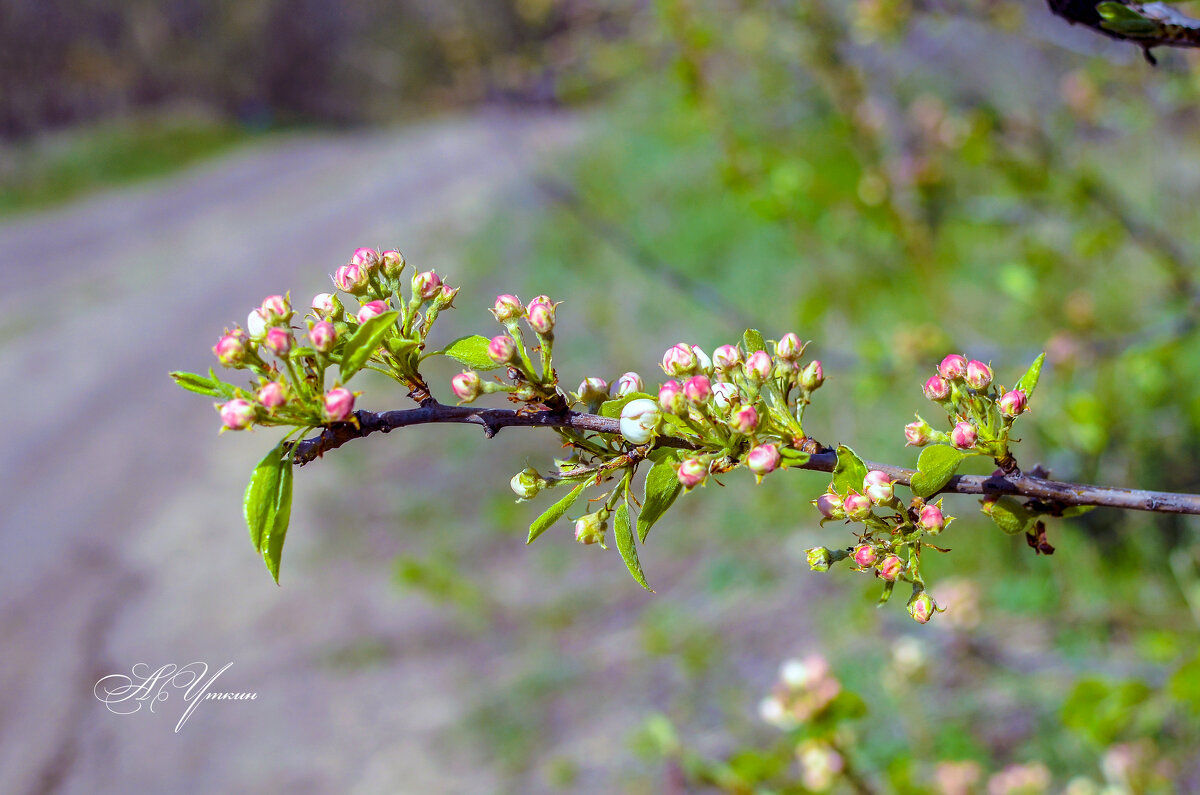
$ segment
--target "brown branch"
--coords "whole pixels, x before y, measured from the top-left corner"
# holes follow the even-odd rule
[[[619,419],[570,411],[521,413],[514,410],[443,405],[430,400],[422,408],[375,413],[366,411],[355,411],[357,423],[340,423],[326,428],[321,434],[296,444],[295,463],[304,465],[356,438],[409,426],[436,423],[474,424],[482,427],[489,438],[505,427],[558,427],[605,434],[619,434]],[[1054,481],[1017,471],[1011,474],[984,476],[957,475],[950,480],[941,493],[1004,495],[1030,498],[1055,506],[1097,506],[1177,514],[1200,514],[1200,495],[1105,487]],[[903,485],[908,486],[916,470],[867,460],[867,467],[884,471]],[[836,453],[822,452],[812,455],[807,463],[797,468],[831,473],[836,463]],[[689,448],[688,441],[666,437],[659,440],[658,445]]]
[[[1150,51],[1159,46],[1192,48],[1200,46],[1200,21],[1187,16],[1160,2],[1133,2],[1129,0],[1114,0],[1142,16],[1146,29],[1134,32],[1106,23],[1097,10],[1101,0],[1047,0],[1050,11],[1073,24],[1081,24],[1101,34],[1117,40],[1128,41],[1142,47],[1146,60],[1153,65],[1157,63]]]

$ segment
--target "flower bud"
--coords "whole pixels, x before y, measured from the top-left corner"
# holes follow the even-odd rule
[[[822,385],[824,381],[823,369],[820,360],[812,360],[803,370],[800,375],[800,384],[803,389],[809,392],[814,391]]]
[[[879,563],[877,567],[878,576],[882,579],[889,582],[895,582],[903,572],[904,568],[904,563],[902,559],[894,554],[890,554],[885,557]]]
[[[531,500],[548,484],[533,467],[527,467],[510,480],[510,486],[515,494],[522,500]]]
[[[938,370],[939,374],[943,377],[950,380],[961,379],[966,375],[967,369],[967,361],[964,356],[956,354],[952,354],[945,357],[939,365]]]
[[[585,403],[598,403],[604,401],[608,396],[608,385],[605,380],[597,377],[590,377],[584,379],[580,384],[577,391],[579,400]]]
[[[718,382],[711,385],[714,404],[722,411],[727,411],[739,398],[739,393],[737,387],[731,383],[723,382]]]
[[[440,294],[442,284],[442,280],[433,271],[426,271],[415,275],[412,282],[412,290],[414,294],[419,296],[423,300],[428,300],[433,298]]]
[[[729,421],[729,426],[736,432],[743,435],[748,435],[752,434],[758,429],[759,417],[756,409],[752,406],[747,405],[737,408],[731,415]]]
[[[508,364],[515,360],[517,355],[515,342],[509,337],[505,335],[499,335],[491,339],[487,348],[487,355],[495,362],[499,364]]]
[[[854,548],[853,558],[856,565],[864,569],[872,568],[878,559],[878,555],[876,549],[870,544],[863,543]]]
[[[643,389],[643,383],[638,373],[630,371],[623,374],[610,386],[610,391],[613,397],[617,398],[632,394],[641,392]]]
[[[551,333],[554,327],[555,320],[553,310],[548,304],[540,303],[536,304],[531,304],[527,314],[527,320],[531,328],[538,334],[543,336]]]
[[[357,313],[356,318],[359,324],[363,324],[372,318],[379,316],[388,311],[387,304],[381,300],[374,300],[362,305]]]
[[[700,404],[706,402],[712,395],[711,383],[708,377],[703,375],[696,375],[689,379],[683,386],[683,393],[686,399],[694,404]]]
[[[473,371],[465,371],[451,378],[451,389],[461,403],[470,403],[482,394],[482,382],[478,374]]]
[[[696,358],[696,366],[699,371],[704,374],[709,375],[713,374],[713,369],[712,362],[708,355],[698,346],[693,345],[692,348],[693,353]]]
[[[278,408],[286,403],[286,394],[283,384],[275,381],[271,381],[263,385],[257,392],[257,399],[260,404],[269,409]]]
[[[931,535],[936,535],[942,531],[947,523],[947,521],[940,509],[940,500],[938,504],[930,504],[923,507],[919,515],[918,524],[923,530]]]
[[[951,432],[950,437],[952,444],[961,449],[968,449],[973,448],[977,440],[977,430],[969,421],[960,421],[954,427]]]
[[[282,357],[288,353],[292,347],[293,338],[290,329],[278,326],[272,326],[267,330],[265,339],[263,345],[277,355]]]
[[[336,342],[337,336],[336,329],[333,323],[323,320],[313,324],[308,333],[309,339],[314,349],[323,353],[329,353],[333,348]]]
[[[549,296],[543,294],[534,297],[529,303],[526,309],[527,313],[535,307],[538,306],[543,306],[547,308],[553,317],[555,310],[557,304],[550,299]]]
[[[328,319],[332,316],[341,314],[342,307],[340,302],[332,293],[319,293],[312,299],[311,306],[315,313],[321,318]]]
[[[327,392],[324,397],[324,404],[326,416],[333,421],[347,421],[352,415],[356,398],[354,393],[344,388],[338,387]]]
[[[742,355],[740,350],[737,346],[731,345],[722,345],[715,350],[712,359],[714,366],[717,371],[723,372],[731,370],[737,367],[742,362]]]
[[[695,354],[691,346],[685,343],[679,343],[666,351],[662,360],[662,368],[669,375],[678,377],[690,375],[695,370],[697,363]]]
[[[808,564],[813,571],[823,572],[828,570],[832,562],[832,558],[830,550],[825,547],[813,547],[808,550],[806,556]]]
[[[841,519],[846,518],[842,497],[834,492],[827,492],[812,502],[826,519]]]
[[[689,490],[704,482],[708,473],[708,465],[699,459],[695,458],[687,458],[682,461],[677,470],[677,478],[684,488]]]
[[[755,351],[747,360],[745,364],[745,373],[751,380],[760,383],[766,381],[770,376],[772,368],[772,361],[770,356],[764,351]]]
[[[661,409],[668,414],[677,415],[682,415],[686,409],[686,401],[683,394],[683,389],[677,380],[669,380],[661,385],[658,394],[658,402]]]
[[[788,332],[776,344],[776,356],[784,360],[793,361],[802,355],[805,347],[805,345],[795,333]]]
[[[923,591],[913,595],[910,599],[907,605],[908,611],[914,620],[922,624],[928,623],[936,608],[934,601]]]
[[[461,289],[460,287],[453,287],[443,282],[438,296],[435,300],[444,308],[449,307],[453,307],[453,301]]]
[[[873,470],[868,472],[864,479],[864,492],[874,504],[879,505],[890,503],[894,496],[894,480],[885,472],[878,470]]]
[[[599,543],[603,543],[606,535],[608,511],[603,509],[594,513],[584,515],[576,521],[575,530],[575,537],[578,542],[588,545]]]
[[[906,446],[915,446],[920,447],[926,445],[931,439],[932,427],[924,420],[918,418],[918,421],[912,422],[905,426],[904,431],[906,442]]]
[[[349,262],[369,271],[379,265],[380,261],[380,255],[375,249],[367,248],[357,248],[351,258]]]
[[[988,365],[976,360],[972,360],[967,364],[965,380],[972,389],[979,390],[986,389],[991,383],[993,379],[993,373],[991,369]]]
[[[526,383],[519,386],[511,395],[521,402],[530,403],[541,400],[542,396],[537,388],[530,384]]]
[[[246,400],[239,398],[235,398],[225,403],[217,405],[223,424],[224,428],[231,430],[244,430],[252,424],[256,415],[256,410],[253,404]]]
[[[630,401],[622,409],[619,425],[621,434],[630,444],[639,445],[644,444],[650,441],[661,419],[661,415],[658,404],[653,400],[646,398],[639,398]]]
[[[396,250],[386,250],[380,256],[383,273],[389,278],[395,278],[400,275],[406,265],[405,259],[402,253]]]
[[[1002,395],[998,402],[998,408],[1001,414],[1007,417],[1016,417],[1025,411],[1027,406],[1027,398],[1024,392],[1020,390],[1012,390]]]
[[[279,321],[285,321],[289,319],[292,313],[290,306],[285,296],[273,295],[264,299],[259,309],[260,314],[268,324]]]
[[[865,521],[871,514],[871,501],[866,495],[857,493],[852,490],[847,493],[843,499],[843,509],[847,517],[854,521]]]
[[[267,327],[267,322],[259,309],[254,309],[248,315],[247,320],[246,329],[250,337],[255,338],[261,338],[265,332]]]
[[[332,278],[338,289],[355,296],[363,295],[366,291],[369,281],[369,274],[365,269],[356,264],[352,263],[339,267]]]
[[[941,376],[936,375],[930,377],[925,384],[923,388],[925,396],[932,401],[941,401],[947,399],[951,392],[949,382]]]
[[[212,350],[223,366],[234,367],[242,363],[246,352],[245,345],[239,337],[233,334],[226,334],[220,338]]]
[[[781,458],[778,448],[773,444],[763,444],[753,448],[746,454],[746,465],[756,475],[760,477],[773,471],[778,468]]]
[[[491,311],[497,320],[502,323],[512,320],[518,319],[524,315],[525,311],[524,307],[516,296],[509,294],[501,294],[495,300],[494,305]]]

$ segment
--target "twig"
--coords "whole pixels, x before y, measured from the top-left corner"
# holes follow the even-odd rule
[[[482,427],[489,438],[505,427],[564,427],[604,434],[619,434],[619,419],[571,411],[522,413],[514,410],[444,405],[431,400],[420,408],[376,413],[365,411],[354,412],[358,423],[338,423],[327,428],[319,435],[297,443],[295,458],[297,464],[304,465],[356,438],[409,426],[436,423],[474,424]],[[984,476],[957,475],[942,489],[942,493],[1025,496],[1059,506],[1098,506],[1163,513],[1200,515],[1200,495],[1117,488],[1054,481],[1016,471],[1012,474]],[[838,458],[833,451],[812,454],[807,463],[796,468],[832,473]],[[902,485],[909,485],[916,470],[867,460],[867,467],[884,471]],[[685,440],[665,436],[659,440],[658,445],[685,448],[692,446]]]

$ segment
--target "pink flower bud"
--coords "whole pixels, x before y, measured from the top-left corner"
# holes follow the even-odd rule
[[[661,419],[661,412],[656,401],[646,398],[639,398],[630,401],[622,408],[619,424],[621,434],[630,444],[641,445],[650,441]]]
[[[972,389],[979,390],[986,389],[991,383],[993,379],[993,373],[991,369],[988,365],[976,360],[971,360],[967,366],[965,379],[967,383]]]
[[[487,355],[494,361],[500,364],[506,364],[514,361],[516,357],[516,344],[511,338],[505,335],[499,335],[491,339],[487,349]]]
[[[283,385],[279,382],[271,381],[262,386],[257,393],[258,402],[269,409],[278,408],[286,403],[286,393]]]
[[[382,252],[380,256],[383,271],[386,277],[395,278],[401,273],[406,265],[405,259],[402,253],[396,250],[388,250]]]
[[[679,343],[666,351],[662,360],[662,368],[669,375],[677,377],[690,375],[695,370],[697,363],[692,347],[685,343]]]
[[[381,300],[373,300],[361,306],[357,314],[356,318],[359,324],[363,324],[373,318],[381,315],[388,311],[387,304]]]
[[[664,412],[674,415],[680,415],[687,409],[682,387],[677,380],[668,380],[660,386],[658,397],[659,406]]]
[[[689,458],[683,460],[680,464],[677,471],[677,477],[679,481],[685,489],[691,489],[704,482],[708,473],[708,465],[696,458]]]
[[[267,327],[267,323],[259,308],[255,309],[248,314],[246,327],[247,331],[252,338],[261,338],[265,332]]]
[[[683,393],[686,399],[695,404],[705,403],[712,395],[711,383],[708,377],[703,375],[696,375],[689,379],[683,386]]]
[[[867,569],[873,567],[878,558],[877,552],[875,548],[869,544],[859,544],[854,550],[853,558],[855,562],[860,568]]]
[[[287,320],[292,314],[288,301],[285,297],[278,295],[272,295],[264,299],[260,307],[259,312],[267,323],[282,320]]]
[[[951,432],[950,437],[952,444],[961,449],[969,449],[975,446],[977,439],[977,430],[969,421],[960,421],[954,427]]]
[[[630,371],[623,374],[611,385],[610,390],[614,398],[618,398],[631,394],[642,392],[643,388],[643,383],[638,373]]]
[[[947,522],[938,504],[930,504],[923,507],[920,513],[918,523],[923,530],[931,535],[936,535],[943,530]]]
[[[377,266],[380,262],[380,255],[375,249],[367,248],[357,248],[352,256],[350,262],[363,268],[369,271]]]
[[[812,502],[826,519],[842,519],[846,517],[846,514],[841,496],[833,492],[827,492]]]
[[[791,361],[796,359],[802,355],[805,347],[805,345],[795,333],[788,332],[776,343],[776,356],[782,359]]]
[[[245,345],[239,337],[232,334],[226,334],[220,338],[212,350],[223,366],[232,367],[242,363],[246,352]]]
[[[432,271],[418,273],[413,279],[412,286],[413,292],[425,301],[433,298],[440,294],[442,284],[442,280]]]
[[[941,376],[936,375],[930,377],[924,385],[924,393],[927,398],[934,401],[942,401],[949,397],[951,391],[949,382]]]
[[[737,346],[731,345],[722,345],[715,350],[712,359],[714,366],[717,371],[727,371],[735,368],[742,362],[742,355],[740,350]]]
[[[253,404],[246,400],[240,398],[236,398],[217,406],[224,426],[228,430],[244,430],[252,424],[256,415],[256,410]]]
[[[772,368],[772,361],[770,356],[764,351],[755,351],[747,360],[745,364],[745,371],[747,376],[752,380],[758,382],[766,381],[770,376]]]
[[[327,417],[333,421],[345,421],[352,416],[356,399],[354,393],[344,388],[338,388],[330,389],[324,396],[324,406]]]
[[[943,377],[950,380],[960,379],[965,376],[967,369],[967,361],[964,356],[956,354],[952,354],[945,357],[939,365],[938,370],[939,374]]]
[[[575,537],[578,542],[588,545],[596,543],[602,543],[606,535],[608,511],[602,510],[591,514],[586,514],[577,521],[575,527]]]
[[[911,598],[908,603],[908,610],[913,619],[922,624],[927,623],[930,619],[935,611],[936,607],[934,602],[926,593],[922,591]]]
[[[697,362],[696,367],[701,373],[709,375],[713,374],[713,369],[711,360],[705,352],[698,346],[693,345],[692,350]]]
[[[916,446],[920,447],[926,445],[930,441],[932,429],[928,423],[920,419],[905,426],[904,430],[906,441],[906,446]]]
[[[461,403],[470,403],[482,394],[482,383],[478,374],[472,371],[466,371],[454,376],[451,380],[452,391]]]
[[[556,305],[547,295],[542,294],[534,297],[529,303],[527,307],[527,312],[537,306],[544,306],[550,311],[552,318],[554,313]]]
[[[525,309],[521,302],[516,296],[509,294],[502,294],[496,298],[491,312],[499,322],[503,322],[518,319],[524,315]]]
[[[902,559],[894,555],[887,555],[878,565],[877,569],[879,577],[884,580],[890,582],[895,582],[900,576],[904,569],[904,563]]]
[[[746,455],[746,465],[754,474],[761,476],[769,473],[778,468],[781,458],[778,448],[773,444],[764,444],[752,448]]]
[[[312,326],[308,333],[309,339],[314,349],[323,353],[329,353],[333,348],[336,342],[337,336],[336,329],[333,323],[326,321],[319,321]]]
[[[756,409],[752,406],[742,406],[734,411],[730,417],[729,422],[730,427],[736,432],[743,435],[750,435],[756,431],[759,423],[759,417]]]
[[[579,400],[585,403],[596,403],[604,401],[608,395],[608,385],[605,380],[597,377],[591,377],[585,379],[581,382],[577,391]]]
[[[878,470],[873,470],[868,472],[864,479],[864,492],[874,504],[880,505],[890,503],[894,496],[894,480],[885,472]]]
[[[1027,399],[1025,393],[1020,390],[1014,390],[1005,393],[998,401],[998,407],[1001,414],[1007,417],[1016,417],[1025,411],[1027,406]]]
[[[453,301],[459,292],[461,288],[457,287],[451,287],[443,281],[440,292],[436,300],[439,301],[443,308],[453,306]]]
[[[330,293],[319,293],[312,299],[311,306],[315,313],[320,317],[327,318],[335,313],[337,309],[334,296]]]
[[[293,339],[290,329],[278,326],[273,326],[267,330],[266,336],[263,345],[278,356],[284,356],[291,350]]]
[[[809,392],[814,391],[822,385],[825,379],[824,378],[822,365],[819,360],[814,360],[807,365],[800,374],[800,384],[803,389]]]
[[[843,499],[843,509],[849,519],[856,521],[863,521],[871,515],[871,500],[865,495],[850,490]]]
[[[365,294],[369,281],[369,274],[365,269],[356,264],[352,263],[339,267],[332,278],[338,289],[356,296]]]
[[[537,333],[541,335],[546,335],[551,333],[554,327],[555,320],[553,310],[548,304],[542,303],[531,304],[527,314],[527,319],[530,327]]]
[[[724,411],[728,410],[739,397],[739,392],[735,385],[725,382],[712,383],[713,402],[720,410]]]

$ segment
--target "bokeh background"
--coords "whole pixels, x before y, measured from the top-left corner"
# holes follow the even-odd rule
[[[1200,224],[1200,59],[1168,51],[1152,69],[1136,50],[1054,19],[1040,0],[735,2],[731,0],[151,1],[6,0],[0,10],[0,360],[9,379],[0,486],[0,792],[806,792],[791,738],[760,720],[757,709],[785,658],[819,654],[866,709],[837,735],[863,781],[834,789],[885,792],[1013,792],[1023,770],[1027,792],[1200,792],[1200,526],[1195,519],[1098,510],[1051,526],[1052,558],[998,532],[967,497],[947,501],[956,516],[931,589],[952,611],[920,627],[862,576],[807,571],[805,548],[848,543],[843,526],[819,527],[809,502],[826,485],[820,474],[731,479],[681,499],[640,553],[655,596],[634,585],[615,553],[575,544],[565,524],[526,549],[525,530],[540,508],[513,502],[507,479],[558,452],[549,433],[425,427],[356,442],[301,471],[280,588],[246,544],[239,499],[251,467],[276,440],[269,430],[221,436],[206,400],[173,387],[168,370],[207,370],[215,337],[270,293],[315,294],[356,246],[394,247],[463,289],[437,334],[490,333],[496,292],[561,299],[556,349],[565,380],[637,370],[653,381],[662,350],[683,338],[711,350],[750,326],[809,338],[828,375],[806,427],[825,443],[848,442],[867,458],[912,464],[900,430],[924,404],[919,385],[947,351],[992,361],[1000,382],[1012,383],[1040,350],[1049,357],[1018,455],[1066,480],[1200,492]],[[199,660],[226,670],[215,689],[257,692],[254,702],[202,704],[178,734],[182,694],[132,716],[109,714],[91,690],[102,675]],[[404,395],[364,376],[364,408],[404,407]],[[967,762],[968,787],[954,790],[944,762]],[[451,367],[434,363],[430,377],[446,400]]]

